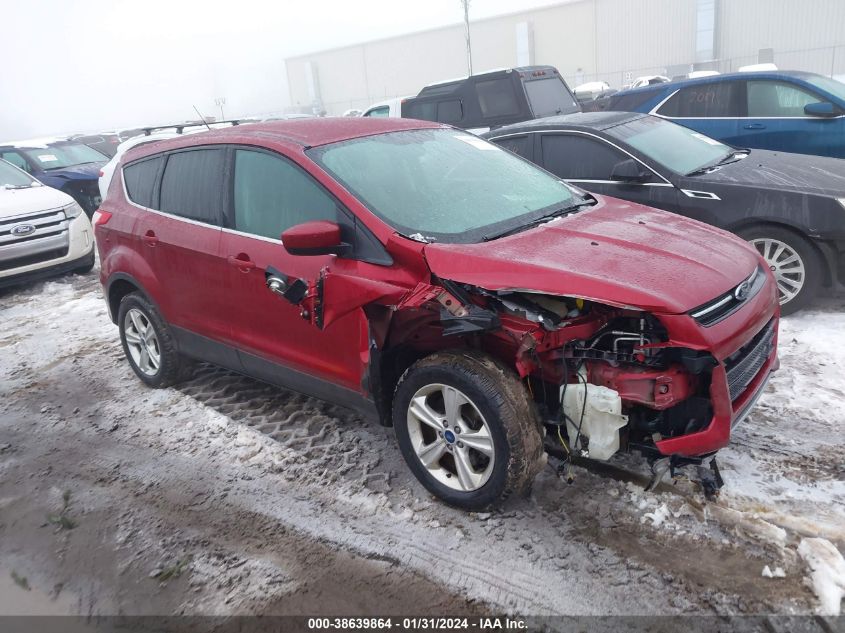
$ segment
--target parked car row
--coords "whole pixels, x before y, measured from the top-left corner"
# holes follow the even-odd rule
[[[832,287],[837,277],[845,280],[845,161],[818,156],[800,156],[756,149],[737,149],[657,116],[619,112],[591,112],[536,120],[500,128],[484,136],[571,183],[590,191],[670,211],[728,230],[751,242],[763,256],[776,279],[783,312],[787,315],[806,306],[822,287]]]
[[[82,143],[62,140],[45,143],[23,142],[0,145],[0,158],[25,171],[40,182],[70,195],[90,217],[99,205],[101,200],[97,183],[100,168],[107,162],[108,158],[96,150]]]
[[[26,172],[4,160],[0,160],[0,288],[70,271],[87,272],[93,267],[95,259],[93,230],[90,221],[79,204],[67,194],[43,185]]]

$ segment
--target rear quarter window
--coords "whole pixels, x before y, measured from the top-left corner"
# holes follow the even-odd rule
[[[133,202],[144,207],[152,208],[155,183],[157,176],[164,159],[161,155],[153,158],[145,159],[126,166],[123,170],[123,176],[128,198]]]

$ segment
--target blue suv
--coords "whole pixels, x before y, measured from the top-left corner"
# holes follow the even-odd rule
[[[618,93],[605,100],[600,109],[649,113],[671,120],[732,146],[845,158],[845,83],[810,72],[786,71],[736,73],[658,84]]]
[[[22,169],[44,184],[69,194],[82,208],[90,218],[101,203],[98,182],[100,170],[109,159],[105,155],[90,147],[81,143],[70,141],[59,141],[45,144],[28,142],[0,145],[0,158]]]

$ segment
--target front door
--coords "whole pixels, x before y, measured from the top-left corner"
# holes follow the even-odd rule
[[[331,195],[292,160],[270,151],[238,148],[233,151],[233,186],[229,225],[222,235],[222,251],[229,264],[225,294],[234,343],[241,351],[241,361],[247,373],[309,393],[321,396],[319,383],[338,385],[352,392],[361,392],[362,358],[368,343],[367,324],[360,311],[354,311],[340,318],[325,330],[317,329],[301,314],[302,309],[269,290],[266,284],[267,275],[274,269],[290,278],[312,282],[318,279],[324,266],[339,263],[334,256],[292,256],[285,250],[280,239],[281,233],[292,226],[312,220],[338,221],[339,215],[345,213]]]
[[[676,188],[646,166],[638,162],[642,169],[653,174],[649,180],[641,183],[620,182],[610,179],[614,166],[633,157],[601,138],[578,133],[548,133],[541,136],[540,145],[536,150],[540,165],[568,182],[594,193],[610,196],[673,212],[678,210],[678,192]]]
[[[772,80],[754,80],[747,82],[748,117],[741,122],[744,146],[763,149],[826,156],[841,157],[841,136],[845,131],[845,118],[839,117],[827,118],[807,115],[804,111],[805,105],[829,101],[815,93],[791,83]]]

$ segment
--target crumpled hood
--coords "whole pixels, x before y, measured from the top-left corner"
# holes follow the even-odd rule
[[[431,272],[440,277],[493,290],[520,289],[549,294],[582,297],[613,305],[624,305],[662,313],[683,313],[701,305],[741,283],[759,263],[759,256],[751,246],[736,236],[711,226],[673,214],[609,197],[597,196],[598,204],[590,209],[511,236],[480,244],[427,244],[424,251]]]
[[[0,219],[10,217],[27,214],[31,214],[60,208],[73,203],[73,199],[68,195],[55,189],[45,186],[37,186],[24,189],[0,189]]]
[[[739,184],[759,186],[774,190],[793,191],[804,194],[816,194],[835,197],[845,197],[845,160],[820,156],[794,154],[754,149],[746,158],[726,165],[710,173],[695,177],[690,180],[723,184]]]

